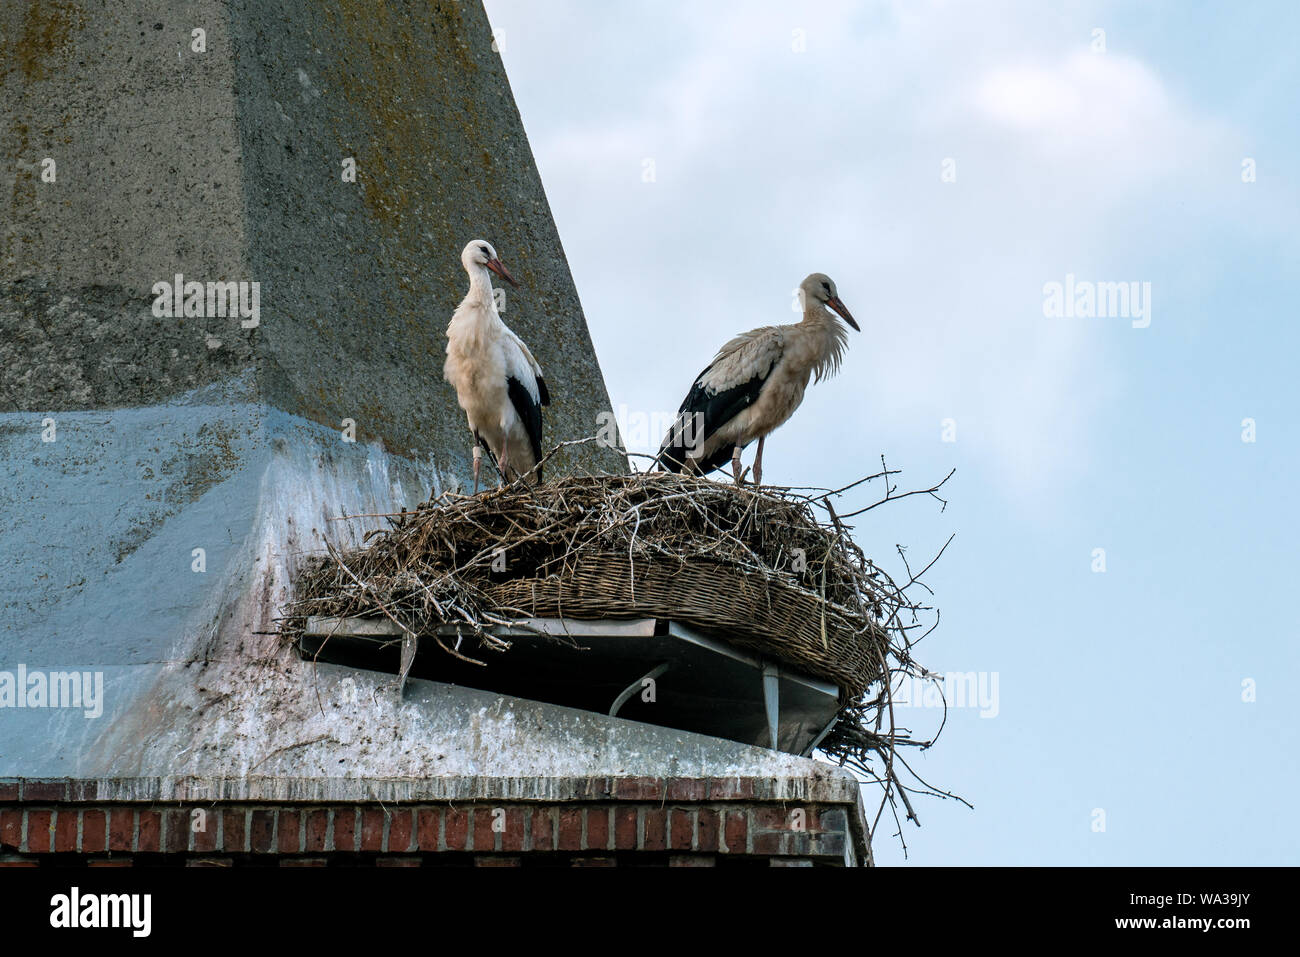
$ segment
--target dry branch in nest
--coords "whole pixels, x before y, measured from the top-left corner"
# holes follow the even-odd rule
[[[306,561],[282,631],[296,640],[308,616],[384,616],[400,626],[410,646],[430,638],[455,657],[484,665],[510,645],[487,629],[531,618],[665,618],[694,625],[734,644],[841,687],[839,720],[818,746],[826,755],[879,783],[884,791],[881,808],[899,798],[914,820],[908,790],[936,793],[927,786],[902,786],[900,747],[930,745],[895,727],[890,696],[895,677],[929,675],[912,658],[912,649],[937,623],[937,611],[913,597],[932,561],[914,575],[900,548],[908,580],[899,582],[863,555],[831,501],[864,482],[883,480],[886,494],[876,505],[915,494],[937,495],[943,484],[898,496],[882,459],[882,471],[838,490],[742,486],[673,474],[571,475],[536,487],[520,482],[472,497],[448,494],[400,515],[387,516],[390,528],[369,532],[365,548]],[[442,623],[472,627],[478,647],[450,646],[435,632]]]

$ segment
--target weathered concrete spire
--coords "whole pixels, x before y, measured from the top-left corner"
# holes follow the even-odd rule
[[[550,439],[592,434],[596,411],[609,405],[573,282],[485,15],[478,1],[411,4],[226,2],[85,4],[72,1],[6,5],[0,13],[0,126],[5,157],[1,166],[0,307],[5,317],[0,410],[55,411],[154,404],[250,372],[257,400],[333,429],[354,418],[358,439],[451,473],[463,473],[469,456],[451,389],[441,379],[445,324],[464,293],[458,252],[473,236],[490,235],[524,286],[509,293],[502,315],[537,348],[558,389]],[[186,282],[260,281],[260,325],[254,330],[215,317],[155,317],[153,286],[180,273]],[[618,455],[588,458],[592,467],[619,468]]]

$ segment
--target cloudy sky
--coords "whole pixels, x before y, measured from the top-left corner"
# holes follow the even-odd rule
[[[904,489],[931,484],[955,466],[946,509],[919,497],[873,512],[856,527],[859,543],[887,565],[897,543],[926,558],[955,531],[954,543],[929,577],[944,623],[917,653],[930,670],[997,677],[997,715],[955,708],[940,741],[915,766],[976,806],[920,799],[921,830],[908,826],[909,861],[921,864],[1300,864],[1300,841],[1291,808],[1300,739],[1290,694],[1300,689],[1297,625],[1297,371],[1300,67],[1293,50],[1300,12],[1294,4],[1093,3],[599,2],[595,0],[485,0],[616,407],[625,410],[630,448],[648,452],[660,437],[636,425],[673,410],[720,343],[744,328],[794,320],[792,290],[809,271],[826,271],[861,324],[840,377],[817,386],[765,451],[765,479],[780,484],[836,487],[877,469],[883,453]],[[1150,290],[1146,318],[1045,316],[1045,286],[1124,281]],[[907,722],[920,737],[934,732],[937,713],[915,707]],[[885,832],[875,843],[882,864],[904,860]],[[842,510],[868,505],[879,493],[863,488]]]

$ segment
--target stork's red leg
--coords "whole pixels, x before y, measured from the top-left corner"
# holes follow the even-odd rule
[[[759,438],[753,470],[754,485],[761,485],[762,465],[761,466],[765,436]]]

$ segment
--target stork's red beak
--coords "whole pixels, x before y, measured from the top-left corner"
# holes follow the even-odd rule
[[[832,297],[827,300],[827,304],[847,322],[853,328],[857,331],[861,331],[860,327],[854,319],[845,305],[838,297]]]
[[[489,269],[508,282],[513,286],[519,287],[519,283],[511,276],[499,259],[491,259],[485,264]]]

